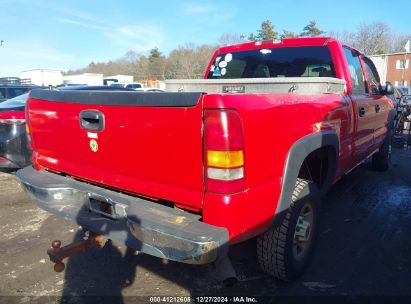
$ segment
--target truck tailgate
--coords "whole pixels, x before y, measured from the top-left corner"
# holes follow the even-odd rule
[[[201,209],[203,193],[202,128],[202,93],[156,93],[124,92],[72,91],[59,91],[33,90],[28,102],[29,110],[29,122],[32,135],[35,163],[46,168],[109,187],[113,187],[125,191],[175,202],[195,210]],[[91,130],[103,120],[102,131]],[[98,118],[92,116],[96,113],[100,113]]]

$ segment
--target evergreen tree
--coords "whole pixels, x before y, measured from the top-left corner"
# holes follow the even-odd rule
[[[326,33],[326,32],[321,30],[317,27],[316,22],[315,20],[311,20],[308,25],[303,28],[303,32],[299,35],[302,37],[317,37],[322,35]]]
[[[280,35],[280,38],[295,38],[299,36],[298,34],[290,31],[284,30],[283,29],[283,34]]]
[[[158,58],[159,58],[163,55],[162,54],[159,50],[158,47],[154,47],[154,48],[150,50],[149,61],[151,62]]]
[[[257,30],[257,34],[252,33],[248,36],[248,40],[252,41],[263,40],[272,40],[277,38],[278,37],[278,33],[274,31],[274,26],[270,20],[266,20],[262,22],[260,29]]]
[[[272,40],[277,38],[278,34],[278,33],[274,31],[274,26],[270,20],[266,20],[262,22],[261,27],[262,28],[257,31],[257,39],[260,40]]]
[[[250,33],[248,37],[248,40],[251,41],[256,41],[257,40],[256,36],[252,33]]]

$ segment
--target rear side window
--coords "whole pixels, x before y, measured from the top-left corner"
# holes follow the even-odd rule
[[[16,97],[9,99],[1,103],[1,107],[4,108],[8,108],[23,107],[26,105],[28,96],[28,93],[22,95],[20,95]]]
[[[0,88],[0,99],[5,99],[6,97],[6,89],[4,88]]]
[[[264,78],[287,77],[335,77],[335,71],[331,55],[328,47],[321,46],[317,47],[312,46],[310,47],[298,47],[270,48],[221,54],[217,56],[208,74],[208,79],[225,79],[248,78]]]
[[[24,93],[28,92],[29,88],[7,88],[8,92],[8,97],[11,98],[24,94]]]
[[[354,50],[344,47],[344,52],[347,60],[351,78],[352,82],[352,93],[360,94],[364,94],[366,93],[365,88],[364,76],[361,65],[359,57],[360,54]]]

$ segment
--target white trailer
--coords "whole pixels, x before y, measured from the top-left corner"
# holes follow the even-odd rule
[[[59,70],[41,69],[35,69],[37,70],[32,70],[24,71],[20,72],[20,75],[19,75],[21,79],[30,79],[31,84],[37,85],[40,86],[55,86],[60,85],[63,83],[63,79],[62,72]]]
[[[368,56],[373,62],[375,66],[380,77],[381,83],[385,85],[387,74],[388,56],[383,54],[384,55],[374,55]]]
[[[71,75],[67,75],[63,76],[63,80],[64,84],[68,84],[89,85],[103,85],[103,74],[91,73],[83,73],[85,74]]]
[[[114,76],[110,76],[104,77],[103,82],[104,80],[104,84],[109,85],[113,83],[126,84],[135,82],[134,81],[134,77],[129,75],[112,75]]]

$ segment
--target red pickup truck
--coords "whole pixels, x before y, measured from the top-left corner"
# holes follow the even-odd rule
[[[366,56],[332,38],[291,38],[277,41],[258,41],[220,48],[214,54],[202,80],[169,80],[167,93],[66,91],[32,90],[27,107],[28,131],[33,152],[33,165],[17,172],[17,176],[35,204],[46,210],[80,225],[93,232],[123,243],[127,246],[154,256],[189,263],[203,264],[213,262],[226,255],[229,245],[257,237],[257,256],[262,270],[282,280],[291,280],[302,274],[310,259],[319,225],[319,198],[332,184],[370,157],[376,170],[387,170],[390,151],[390,127],[393,105],[385,95],[393,93],[391,84],[382,86],[374,64]]]

